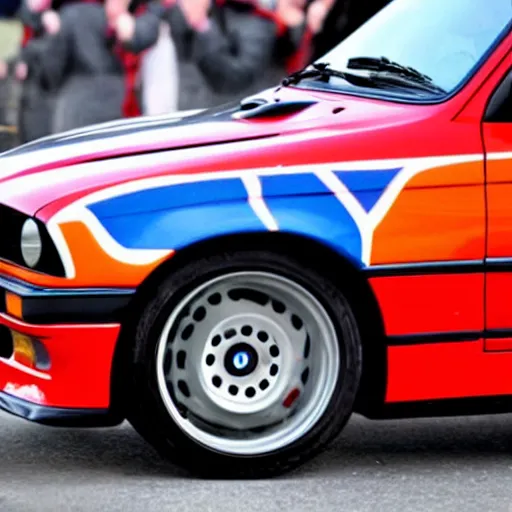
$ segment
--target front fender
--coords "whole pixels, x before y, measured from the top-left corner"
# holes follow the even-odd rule
[[[274,232],[296,235],[314,240],[335,251],[358,268],[366,264],[369,240],[364,219],[354,204],[355,200],[348,190],[339,190],[316,173],[303,172],[294,174],[256,175],[250,172],[227,176],[221,174],[172,176],[141,183],[135,182],[94,194],[60,212],[50,220],[50,230],[64,260],[67,278],[74,280],[73,284],[83,286],[104,286],[113,284],[136,287],[158,266],[175,252],[202,242],[229,235]]]

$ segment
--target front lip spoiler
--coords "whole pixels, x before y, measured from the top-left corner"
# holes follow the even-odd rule
[[[125,419],[108,409],[91,409],[63,408],[44,406],[32,403],[4,392],[0,392],[0,409],[6,412],[29,421],[49,426],[60,427],[89,428],[116,426],[121,424]]]
[[[40,325],[57,324],[67,324],[116,323],[120,322],[126,309],[135,293],[135,289],[113,288],[95,288],[55,289],[41,288],[19,280],[0,276],[0,312],[6,313],[5,294],[1,292],[8,291],[21,297],[23,306],[23,322]]]

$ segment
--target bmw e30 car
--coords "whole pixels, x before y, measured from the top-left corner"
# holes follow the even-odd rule
[[[204,111],[99,125],[42,139],[2,154],[0,161],[0,408],[28,420],[54,426],[115,426],[126,420],[163,456],[202,476],[272,476],[295,468],[323,450],[342,429],[353,412],[373,419],[443,415],[512,412],[512,9],[510,0],[396,0],[320,60],[277,86],[238,103]]]

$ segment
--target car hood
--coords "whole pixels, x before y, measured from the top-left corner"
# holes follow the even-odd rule
[[[190,111],[158,117],[144,117],[101,124],[48,137],[26,144],[0,155],[0,203],[16,209],[28,215],[34,215],[51,202],[70,202],[88,193],[131,180],[148,178],[175,173],[208,172],[295,163],[307,163],[299,149],[317,142],[328,151],[330,143],[334,149],[340,146],[339,134],[364,133],[372,126],[398,124],[411,120],[411,108],[390,103],[353,98],[335,94],[287,88],[277,91],[269,90],[243,101],[208,110]],[[322,158],[327,154],[316,153]]]

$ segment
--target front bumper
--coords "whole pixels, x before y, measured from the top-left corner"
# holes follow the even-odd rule
[[[123,421],[123,417],[117,415],[109,409],[88,409],[51,407],[39,405],[30,402],[5,393],[0,392],[0,409],[8,413],[33,422],[49,426],[62,427],[103,427],[119,425]]]
[[[133,290],[53,290],[37,288],[27,283],[0,277],[0,409],[35,422],[53,425],[105,426],[119,423],[123,419],[115,417],[111,410],[111,379],[115,349],[121,327],[121,320],[133,294]],[[26,337],[41,347],[45,355],[44,365],[26,364],[4,346],[17,336]],[[7,294],[18,296],[19,319],[9,309]]]

